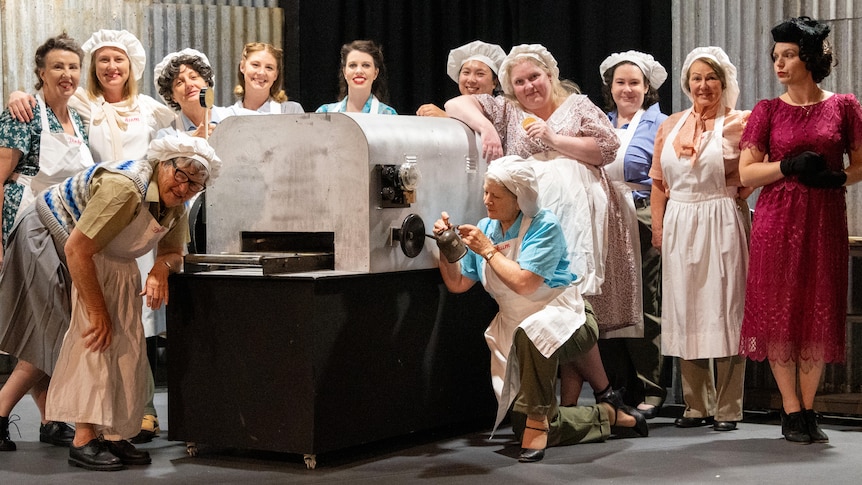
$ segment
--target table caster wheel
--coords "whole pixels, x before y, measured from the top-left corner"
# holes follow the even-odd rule
[[[316,465],[316,455],[314,454],[304,454],[304,460],[307,467],[307,469],[315,469]]]
[[[195,442],[186,442],[186,449],[187,453],[190,457],[194,457],[197,456],[198,452],[198,448]]]

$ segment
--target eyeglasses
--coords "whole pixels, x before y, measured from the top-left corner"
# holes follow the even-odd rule
[[[188,187],[190,191],[194,193],[198,193],[202,192],[206,189],[205,185],[191,180],[188,174],[182,170],[177,167],[175,160],[171,160],[172,165],[175,171],[174,176],[174,180],[179,183],[188,183]]]

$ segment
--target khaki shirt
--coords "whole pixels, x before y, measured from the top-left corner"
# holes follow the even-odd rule
[[[96,242],[100,247],[104,247],[137,217],[141,204],[141,197],[138,187],[128,176],[101,169],[93,178],[90,186],[91,198],[75,227],[85,235]],[[166,209],[163,215],[159,217],[161,208],[157,180],[159,169],[158,164],[154,170],[147,191],[145,199],[149,206],[149,210],[162,226],[169,228],[168,232],[159,243],[159,248],[180,249],[189,242],[188,216],[184,206],[180,206]]]

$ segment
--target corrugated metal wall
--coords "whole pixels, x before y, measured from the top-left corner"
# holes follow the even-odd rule
[[[5,0],[0,3],[0,76],[4,104],[9,93],[17,89],[32,91],[35,80],[33,57],[36,49],[44,40],[65,30],[82,44],[95,31],[101,29],[127,29],[138,37],[147,51],[147,64],[140,90],[161,101],[154,87],[152,68],[168,53],[187,47],[193,47],[207,54],[215,71],[216,105],[228,105],[235,101],[232,92],[236,82],[236,69],[244,43],[254,41],[267,42],[277,46],[282,46],[284,18],[277,0],[55,0]],[[82,76],[82,84],[86,84],[86,76]]]
[[[705,1],[673,0],[672,13],[675,44],[673,48],[673,104],[675,112],[690,107],[690,102],[679,87],[681,65],[687,54],[695,47],[709,45],[722,46],[739,70],[740,96],[737,109],[751,109],[760,99],[777,97],[784,89],[774,76],[770,55],[772,43],[770,29],[785,18],[805,15],[827,22],[833,28],[829,37],[839,63],[821,84],[824,89],[840,93],[854,93],[858,98],[862,92],[862,2],[850,0],[770,1],[726,0],[709,0]],[[848,221],[851,235],[862,235],[862,188],[858,184],[848,188]]]

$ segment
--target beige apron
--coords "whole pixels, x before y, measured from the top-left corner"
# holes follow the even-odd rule
[[[618,197],[620,209],[625,225],[632,236],[633,253],[629,255],[635,262],[637,269],[642,267],[639,231],[639,225],[632,192],[636,190],[651,190],[649,186],[625,181],[624,160],[629,145],[636,131],[645,110],[641,109],[636,112],[626,128],[616,130],[620,143],[615,160],[604,167],[612,188],[616,191]],[[641,338],[645,335],[642,315],[636,324],[615,330],[611,330],[603,333],[601,338]],[[636,306],[642,309],[642,292],[635,292]],[[642,288],[642,273],[637,271],[637,288]]]
[[[738,355],[748,257],[747,243],[742,219],[735,202],[737,187],[727,187],[723,151],[724,114],[716,117],[713,131],[703,133],[696,163],[688,157],[678,157],[673,147],[673,141],[690,113],[689,109],[667,136],[661,155],[662,172],[670,192],[663,220],[662,248],[662,355],[677,356],[687,360]]]
[[[148,392],[146,348],[141,323],[141,284],[135,259],[153,249],[169,230],[154,220],[144,201],[135,219],[94,257],[98,278],[113,325],[113,337],[110,347],[104,352],[93,352],[87,349],[81,336],[89,326],[89,318],[84,304],[74,283],[72,290],[72,314],[70,326],[65,336],[48,394],[46,417],[50,420],[96,424],[97,433],[104,434],[107,439],[128,439],[140,432],[140,422]]]
[[[506,286],[493,270],[488,271],[487,262],[481,262],[481,269],[485,288],[498,303],[499,311],[485,332],[485,338],[491,353],[491,380],[498,402],[498,410],[494,430],[501,423],[520,389],[519,367],[513,351],[513,340],[516,329],[521,327],[536,347],[545,357],[550,358],[558,348],[563,345],[586,320],[584,302],[576,285],[554,289],[543,283],[532,295],[519,295]],[[494,247],[507,258],[516,261],[520,253],[520,246],[532,219],[523,217],[517,238],[502,242]]]

